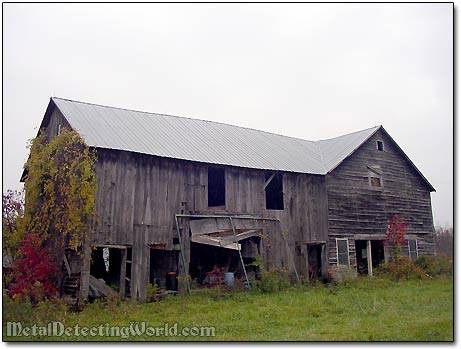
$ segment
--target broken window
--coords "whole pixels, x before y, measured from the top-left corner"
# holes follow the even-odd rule
[[[367,166],[369,171],[368,175],[369,179],[370,186],[373,187],[377,188],[382,187],[382,178],[381,171],[379,166]]]
[[[283,175],[277,172],[271,173],[265,173],[265,191],[266,205],[266,209],[273,210],[284,210],[283,193]]]
[[[378,141],[376,142],[377,146],[377,150],[379,151],[383,151],[384,149],[383,143],[382,141]]]
[[[370,182],[372,187],[381,187],[382,185],[381,186],[381,181],[380,177],[370,177]]]
[[[208,206],[211,207],[221,206],[225,206],[225,172],[224,168],[210,167],[208,169]]]
[[[349,267],[350,263],[349,258],[349,251],[348,240],[346,239],[336,239],[337,249],[337,264],[340,265],[344,265]]]
[[[409,256],[410,259],[412,260],[416,260],[418,257],[418,251],[417,240],[408,240]]]

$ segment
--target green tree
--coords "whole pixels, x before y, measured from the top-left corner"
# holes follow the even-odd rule
[[[32,234],[34,240],[39,247],[51,252],[50,260],[57,266],[61,266],[63,254],[67,247],[80,253],[85,238],[89,238],[95,213],[95,204],[96,182],[95,169],[96,157],[94,152],[87,146],[82,138],[74,131],[63,129],[60,134],[49,141],[44,130],[31,142],[29,159],[25,165],[26,174],[25,187],[26,198],[25,202],[24,225],[27,234]],[[49,277],[57,279],[55,274]]]

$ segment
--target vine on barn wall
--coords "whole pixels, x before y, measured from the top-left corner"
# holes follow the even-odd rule
[[[29,159],[25,166],[27,177],[25,181],[26,200],[25,207],[25,223],[27,232],[40,236],[40,239],[55,251],[56,262],[61,260],[64,248],[70,248],[76,251],[82,246],[85,233],[89,233],[95,213],[96,177],[95,173],[96,155],[89,148],[77,132],[63,128],[60,134],[48,142],[46,132],[41,132],[39,136],[32,140]]]

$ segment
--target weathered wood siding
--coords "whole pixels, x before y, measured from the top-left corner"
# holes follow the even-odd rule
[[[122,244],[135,245],[139,235],[146,244],[164,244],[166,249],[172,249],[175,232],[174,216],[178,213],[217,214],[250,214],[280,219],[280,224],[266,223],[267,242],[263,243],[265,255],[271,263],[292,269],[292,263],[287,254],[285,236],[294,255],[295,242],[327,241],[327,220],[325,184],[322,176],[288,173],[283,174],[285,211],[265,210],[264,171],[226,167],[226,204],[224,208],[207,207],[207,165],[143,155],[120,151],[98,149],[97,176],[98,180],[97,209],[97,230],[94,238],[96,242],[103,244]]]
[[[351,266],[355,266],[355,254],[354,237],[358,234],[386,234],[389,220],[396,213],[408,223],[408,233],[418,237],[420,254],[433,254],[434,249],[433,240],[433,222],[431,204],[430,191],[427,185],[421,177],[395,146],[386,134],[380,130],[326,177],[328,201],[329,247],[329,258],[330,264],[337,264],[336,249],[336,238],[349,238],[349,247]],[[367,166],[379,165],[382,172],[382,188],[372,188],[369,183]],[[376,140],[384,141],[384,151],[377,151]]]
[[[57,108],[53,108],[49,116],[47,117],[49,118],[45,128],[46,128],[48,141],[49,141],[57,135],[58,125],[61,125],[61,129],[62,128],[72,129],[71,128],[69,124],[62,114]]]

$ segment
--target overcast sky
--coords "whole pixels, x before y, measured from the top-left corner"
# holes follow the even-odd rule
[[[51,96],[126,108],[223,122],[311,140],[327,138],[382,124],[437,190],[432,197],[435,224],[453,224],[453,15],[452,4],[136,4],[3,4],[3,45],[3,190],[20,188],[19,178],[28,153],[27,140],[35,136]]]

